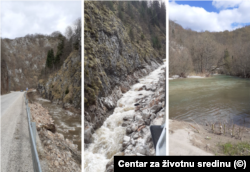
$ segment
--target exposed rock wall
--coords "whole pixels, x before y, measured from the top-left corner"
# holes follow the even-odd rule
[[[1,73],[5,73],[3,77],[1,77],[1,82],[2,82],[1,86],[3,86],[5,90],[18,90],[22,89],[23,90],[27,87],[35,87],[37,83],[38,78],[41,73],[42,68],[44,68],[46,61],[48,48],[49,49],[53,48],[55,52],[59,41],[59,39],[53,37],[46,36],[42,36],[38,37],[24,37],[13,39],[14,40],[8,39],[1,39],[1,47],[3,52],[1,52],[1,57],[5,61],[1,60],[4,66],[1,66]]]
[[[108,10],[105,6],[97,7],[96,2],[85,1],[84,18],[84,42],[84,109],[85,107],[84,116],[85,121],[84,125],[85,137],[84,143],[91,143],[91,136],[95,129],[99,128],[115,107],[118,100],[121,96],[121,92],[126,92],[132,84],[136,83],[138,78],[142,77],[158,67],[162,62],[163,57],[153,48],[149,40],[142,41],[139,43],[135,41],[131,41],[128,35],[129,31],[129,26],[125,25],[112,11]],[[137,36],[143,34],[143,29],[137,24]]]
[[[37,89],[41,95],[45,98],[49,99],[54,102],[61,104],[65,107],[69,107],[72,105],[76,108],[81,108],[81,55],[79,51],[74,49],[68,57],[64,62],[59,71],[49,76],[49,78],[45,80],[41,79],[37,85]]]
[[[1,94],[4,94],[8,92],[9,90],[10,92],[9,87],[9,81],[10,83],[8,72],[8,68],[7,64],[5,60],[1,60]]]

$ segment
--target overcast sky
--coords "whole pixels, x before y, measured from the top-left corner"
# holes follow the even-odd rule
[[[5,1],[5,2],[1,1],[1,37],[13,39],[17,37],[22,37],[28,34],[33,34],[37,33],[46,34],[50,34],[55,31],[59,31],[64,34],[66,27],[73,24],[76,19],[81,17],[81,1],[15,1],[9,2]]]
[[[214,0],[212,1],[201,2],[197,1],[173,1],[169,2],[169,19],[174,20],[184,28],[189,28],[196,31],[206,31],[204,30],[213,31],[223,31],[228,30],[230,31],[242,27],[246,25],[250,25],[250,0],[231,0],[227,1],[223,0]]]

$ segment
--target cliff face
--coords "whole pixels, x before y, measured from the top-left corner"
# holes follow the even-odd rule
[[[137,82],[137,79],[148,74],[148,73],[157,68],[165,57],[162,52],[153,48],[149,39],[141,40],[141,35],[145,35],[146,39],[151,37],[145,33],[143,28],[138,24],[134,22],[134,26],[124,23],[117,17],[116,13],[107,9],[105,5],[101,5],[96,2],[91,2],[85,1],[84,18],[85,18],[84,29],[84,106],[85,110],[84,114],[85,122],[84,126],[85,130],[85,143],[91,142],[91,134],[95,129],[99,128],[108,116],[108,115],[115,107],[118,100],[124,92],[128,91],[131,85]],[[131,26],[135,32],[133,42],[129,34]],[[162,38],[165,38],[165,35],[161,34]]]
[[[48,49],[53,48],[55,51],[59,41],[57,38],[44,36],[38,37],[27,37],[17,38],[12,40],[8,39],[1,39],[1,46],[2,50],[1,55],[1,60],[2,64],[1,68],[1,72],[3,75],[1,78],[2,91],[23,90],[27,87],[35,87],[42,69],[45,65],[47,54]]]
[[[1,94],[4,94],[8,92],[9,90],[8,86],[9,84],[9,78],[8,71],[8,67],[5,60],[1,60]]]
[[[79,51],[74,49],[64,62],[59,71],[49,76],[49,78],[45,80],[41,79],[38,84],[37,89],[42,96],[53,101],[63,105],[65,107],[72,105],[77,108],[81,108],[81,56]]]

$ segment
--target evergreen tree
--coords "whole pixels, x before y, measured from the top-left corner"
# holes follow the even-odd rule
[[[113,2],[112,1],[108,1],[104,3],[106,4],[106,6],[112,11],[114,11]]]
[[[53,64],[53,60],[52,53],[53,53],[50,49],[47,54],[46,67],[51,68],[52,68]]]
[[[128,1],[127,4],[128,2],[127,11],[128,15],[131,17],[132,20],[134,17],[132,8],[131,4],[132,3]]]
[[[139,5],[139,1],[131,1],[132,5],[136,7],[136,9]]]
[[[64,43],[64,39],[62,38],[60,43],[59,43],[57,47],[57,51],[55,59],[55,64],[58,65],[60,64],[60,57],[61,57],[63,53]]]
[[[160,49],[161,47],[161,45],[157,36],[152,36],[152,40],[153,48]]]
[[[161,3],[160,14],[160,18],[161,22],[165,27],[166,25],[166,7],[164,2]]]
[[[130,28],[129,34],[131,41],[134,41],[134,34],[132,28]]]
[[[55,59],[53,49],[50,50],[50,55],[53,68],[54,70]]]
[[[123,22],[123,14],[122,9],[123,7],[122,6],[123,2],[119,1],[118,12],[118,16]]]
[[[154,1],[149,3],[151,3],[150,8],[148,8],[148,13],[151,19],[150,23],[151,22],[153,26],[156,25],[160,26],[159,25],[160,18],[160,14],[161,8],[160,10],[160,5],[159,1]]]

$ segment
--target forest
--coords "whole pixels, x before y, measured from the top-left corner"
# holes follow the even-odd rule
[[[222,32],[211,32],[207,31],[199,32],[194,31],[188,28],[185,29],[181,26],[173,21],[169,20],[169,76],[178,75],[182,77],[186,77],[189,75],[199,75],[208,76],[211,74],[215,73],[231,75],[246,78],[250,78],[250,41],[250,26],[247,26],[231,31],[226,30]]]
[[[59,39],[59,41],[55,54],[53,49],[48,49],[47,54],[46,60],[46,64],[44,68],[41,72],[40,78],[46,78],[48,74],[52,74],[51,73],[59,70],[64,61],[69,55],[73,50],[79,50],[80,53],[81,51],[81,39],[79,39],[81,36],[81,20],[80,18],[76,20],[75,19],[74,25],[75,27],[68,26],[65,30],[64,36],[58,31],[53,32],[50,36],[50,37],[54,37]]]
[[[131,40],[132,41],[138,43],[141,41],[145,41],[145,34],[147,34],[151,36],[151,43],[153,47],[154,48],[160,50],[160,49],[164,49],[166,48],[162,46],[162,42],[161,39],[157,33],[158,32],[162,32],[165,36],[166,30],[166,6],[164,2],[154,1],[119,1],[117,5],[114,1],[105,1],[99,4],[101,6],[105,5],[107,7],[112,11],[115,13],[115,10],[117,15],[124,24],[129,26],[129,32],[128,34]],[[143,29],[144,34],[139,35],[138,39],[136,36],[137,24],[139,24],[144,30]]]

